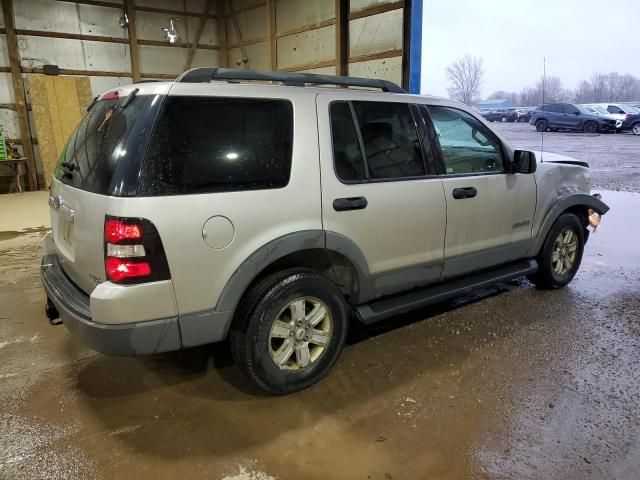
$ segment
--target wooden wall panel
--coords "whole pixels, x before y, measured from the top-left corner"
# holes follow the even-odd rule
[[[32,109],[43,167],[46,187],[49,183],[57,161],[65,146],[68,139],[84,115],[86,109],[92,98],[89,77],[46,76],[42,75],[27,75],[32,105]]]

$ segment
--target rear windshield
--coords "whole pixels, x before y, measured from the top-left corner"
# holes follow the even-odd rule
[[[127,140],[135,130],[133,128],[135,122],[151,110],[151,105],[159,100],[153,96],[140,95],[128,99],[124,97],[117,99],[96,102],[74,131],[60,157],[54,173],[55,178],[69,185],[98,194],[116,194],[114,187],[116,173],[124,162],[132,163],[135,149],[127,148]]]
[[[293,134],[293,107],[289,101],[271,99],[171,96],[166,99],[153,132],[139,179],[137,195],[167,195],[281,188],[288,185],[291,165]]]

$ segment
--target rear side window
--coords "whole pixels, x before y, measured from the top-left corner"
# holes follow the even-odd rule
[[[154,129],[138,184],[138,195],[167,195],[281,188],[288,184],[291,170],[293,134],[293,109],[290,101],[269,99],[171,96],[167,99]]]
[[[408,104],[401,103],[352,101],[354,102],[334,102],[331,107],[332,132],[334,144],[334,159],[337,176],[344,181],[361,181],[406,178],[422,176],[426,174],[420,139],[416,128],[416,124]],[[358,124],[354,123],[353,113]]]
[[[154,104],[158,103],[155,96],[140,95],[109,100],[97,101],[82,120],[69,139],[59,159],[53,176],[64,183],[80,189],[99,194],[112,194],[112,184],[118,180],[118,171],[127,163],[136,163],[135,149],[131,144],[140,145],[146,140],[140,137],[138,130],[152,121],[154,113]]]

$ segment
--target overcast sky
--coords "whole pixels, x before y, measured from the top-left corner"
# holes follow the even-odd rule
[[[523,87],[535,84],[542,73],[544,56],[547,60],[547,74],[560,77],[565,88],[575,89],[581,80],[590,77],[594,71],[628,73],[640,77],[640,2],[633,0],[424,0],[423,48],[422,57],[422,93],[448,97],[445,68],[459,56],[468,52],[483,59],[484,74],[481,95],[484,99],[496,90],[519,92]]]

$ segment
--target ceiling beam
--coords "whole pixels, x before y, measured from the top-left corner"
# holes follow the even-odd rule
[[[204,29],[211,7],[213,3],[213,0],[205,0],[205,7],[201,17],[199,21],[194,41],[188,51],[187,59],[184,66],[183,70],[190,70],[196,51],[198,45],[202,36]]]

